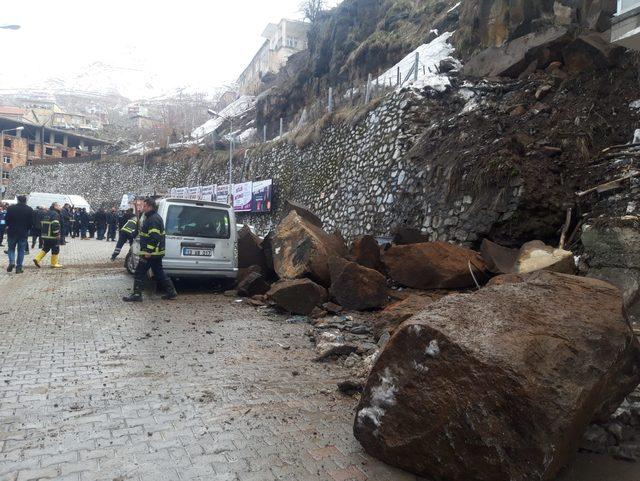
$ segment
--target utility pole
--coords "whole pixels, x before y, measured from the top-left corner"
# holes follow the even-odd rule
[[[229,140],[230,144],[229,151],[228,181],[229,190],[228,195],[229,203],[232,207],[233,201],[232,185],[233,179],[232,171],[233,165],[234,138],[233,133],[233,121],[231,117],[227,117],[222,115],[215,111],[208,109],[209,115],[218,117],[229,122],[230,129],[229,134]],[[214,149],[215,151],[215,144]]]

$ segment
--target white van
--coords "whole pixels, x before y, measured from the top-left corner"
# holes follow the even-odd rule
[[[163,265],[166,273],[170,276],[176,278],[194,277],[236,279],[238,270],[237,234],[235,213],[229,205],[206,201],[168,198],[158,201],[158,213],[165,223],[166,243]],[[131,253],[127,258],[127,270],[131,273],[135,272],[140,253],[139,236],[134,243]]]
[[[76,195],[70,195],[32,192],[27,198],[27,204],[34,209],[39,206],[43,206],[49,208],[52,204],[57,202],[61,207],[65,204],[69,204],[75,208],[85,208],[87,212],[91,212],[91,206],[83,197]]]

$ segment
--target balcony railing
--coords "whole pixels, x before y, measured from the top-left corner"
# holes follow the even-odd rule
[[[640,0],[618,0],[618,3],[617,14],[620,15],[625,13],[636,8],[640,7]]]

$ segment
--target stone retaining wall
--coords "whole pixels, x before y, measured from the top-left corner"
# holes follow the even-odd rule
[[[339,229],[348,240],[366,233],[382,236],[390,235],[396,226],[408,224],[419,227],[436,239],[468,243],[487,233],[496,222],[512,214],[517,207],[521,190],[518,178],[510,185],[487,188],[485,192],[471,192],[464,180],[466,165],[442,166],[437,162],[408,160],[406,155],[424,128],[426,94],[414,91],[406,91],[389,97],[359,120],[339,120],[343,115],[330,121],[309,145],[300,147],[291,139],[277,140],[247,151],[242,161],[236,161],[235,179],[260,180],[272,178],[274,182],[274,212],[270,214],[239,215],[240,221],[252,223],[262,234],[275,226],[283,214],[284,199],[289,198],[309,206],[323,219],[328,230]],[[147,160],[144,178],[141,159],[118,157],[86,164],[24,167],[15,170],[9,193],[39,191],[84,195],[93,206],[116,203],[125,192],[147,192],[175,187],[224,183],[227,173],[225,163],[217,163],[202,153],[182,160],[157,158]]]

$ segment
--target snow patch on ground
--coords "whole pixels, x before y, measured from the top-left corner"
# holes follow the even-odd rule
[[[448,42],[454,32],[445,32],[429,43],[420,46],[401,60],[401,61],[378,78],[377,82],[382,85],[396,85],[398,69],[400,69],[401,79],[402,83],[399,88],[410,86],[417,88],[421,88],[430,87],[439,91],[444,91],[450,84],[449,76],[445,73],[438,73],[438,69],[441,61],[449,58],[458,70],[462,65],[458,60],[453,57],[454,47]],[[419,65],[417,82],[415,79],[412,70],[415,63],[416,53],[419,53]]]
[[[372,389],[370,406],[361,409],[358,413],[358,422],[362,424],[369,420],[376,428],[373,434],[377,435],[377,433],[387,409],[396,404],[395,394],[397,393],[398,389],[395,384],[395,380],[388,367],[380,377],[380,384]]]
[[[233,120],[233,119],[242,115],[253,108],[257,99],[253,96],[244,95],[239,98],[218,113],[223,117],[214,117],[193,131],[191,135],[193,138],[198,139],[202,138],[214,132],[224,124],[229,119]]]

